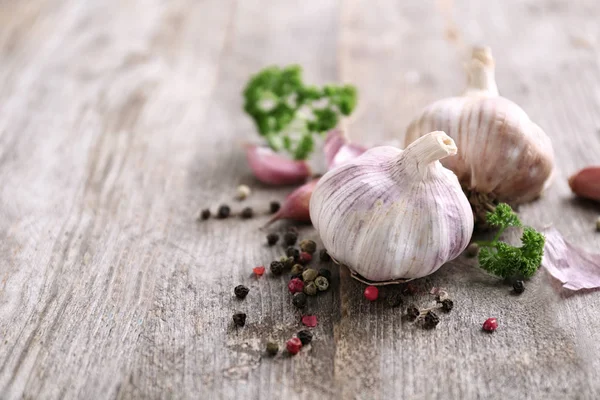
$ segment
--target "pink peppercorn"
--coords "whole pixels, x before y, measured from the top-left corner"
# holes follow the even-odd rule
[[[484,323],[482,329],[488,332],[493,332],[497,329],[498,325],[497,319],[495,318],[488,318]]]
[[[262,276],[263,275],[265,271],[265,267],[263,266],[258,266],[254,268],[253,269],[254,274],[258,276]]]
[[[312,259],[312,255],[310,253],[306,252],[300,252],[299,260],[301,264],[306,264],[310,263]]]
[[[373,301],[377,300],[379,295],[379,291],[377,287],[375,286],[367,286],[364,292],[364,296],[367,300],[372,301]]]
[[[317,317],[313,315],[304,315],[301,320],[302,324],[308,327],[313,327],[317,326]]]
[[[293,355],[297,354],[300,350],[302,347],[302,343],[300,339],[296,337],[289,339],[286,343],[286,348],[289,353]]]
[[[297,278],[292,278],[288,283],[288,288],[291,293],[298,293],[303,291],[304,287],[304,283],[301,279]]]

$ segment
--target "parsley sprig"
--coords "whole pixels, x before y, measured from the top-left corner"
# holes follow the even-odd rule
[[[545,238],[542,234],[530,227],[524,227],[521,239],[522,247],[513,246],[499,240],[500,237],[507,228],[523,226],[516,213],[506,203],[500,203],[494,211],[487,214],[487,220],[488,224],[499,229],[492,241],[478,241],[477,243],[481,248],[479,255],[479,263],[482,268],[493,274],[504,278],[517,277],[530,278],[536,272],[542,261]]]
[[[248,83],[243,93],[245,101],[244,109],[253,119],[260,134],[264,137],[271,148],[276,151],[285,150],[298,160],[306,159],[314,149],[314,135],[324,133],[336,126],[341,115],[348,116],[356,108],[357,94],[355,87],[350,85],[339,86],[327,85],[322,87],[308,86],[303,83],[301,66],[292,65],[284,68],[274,66],[265,68],[252,77]]]

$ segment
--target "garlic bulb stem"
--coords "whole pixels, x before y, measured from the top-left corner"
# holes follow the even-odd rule
[[[495,78],[495,64],[490,47],[475,47],[472,52],[472,59],[468,62],[467,67],[468,80],[465,95],[482,95],[491,97],[498,96],[499,94]]]
[[[436,161],[457,153],[457,148],[453,140],[442,131],[435,131],[423,136],[412,143],[406,148],[402,154],[398,156],[397,161],[405,163],[412,163],[421,178],[425,177],[430,166]],[[408,171],[414,170],[409,168]]]

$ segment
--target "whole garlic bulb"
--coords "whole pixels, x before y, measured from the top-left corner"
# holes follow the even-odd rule
[[[312,195],[310,203],[310,217],[326,248],[332,257],[369,280],[378,281],[418,278],[431,274],[446,262],[455,258],[466,248],[471,237],[474,223],[471,208],[455,175],[439,163],[439,159],[456,154],[457,149],[452,139],[442,132],[433,132],[420,138],[404,150],[388,146],[375,147],[350,162],[328,172],[321,178]]]
[[[459,150],[457,156],[442,160],[442,164],[454,172],[463,186],[471,191],[484,196],[479,198],[489,198],[515,205],[536,199],[548,184],[553,171],[554,157],[551,141],[541,128],[533,122],[519,106],[506,98],[499,96],[494,75],[494,61],[489,48],[474,48],[472,58],[467,66],[468,74],[468,88],[462,97],[453,97],[437,101],[425,108],[412,122],[408,128],[405,140],[406,145],[432,130],[443,130],[456,141]]]

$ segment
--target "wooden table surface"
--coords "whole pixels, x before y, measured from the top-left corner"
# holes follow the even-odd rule
[[[599,161],[600,147],[600,3],[593,1],[526,0],[485,1],[249,0],[85,0],[0,1],[0,399],[126,398],[277,399],[313,398],[364,399],[600,399],[600,293],[570,294],[557,292],[545,270],[537,273],[522,296],[510,296],[508,287],[480,271],[471,260],[461,258],[415,284],[421,293],[405,300],[424,306],[431,303],[430,288],[445,287],[457,304],[433,332],[420,329],[401,319],[402,310],[363,300],[363,287],[333,265],[332,290],[312,301],[307,311],[320,317],[313,344],[294,357],[281,355],[271,360],[262,351],[269,336],[282,343],[301,327],[283,278],[251,278],[251,268],[281,255],[282,247],[266,248],[260,227],[267,219],[195,222],[197,208],[228,202],[240,208],[231,198],[238,183],[250,184],[255,192],[245,203],[258,209],[284,197],[291,188],[272,189],[256,183],[247,167],[241,143],[257,138],[254,127],[242,111],[241,90],[250,74],[269,64],[301,63],[308,82],[353,82],[360,90],[359,107],[347,125],[351,138],[368,143],[401,138],[411,117],[430,101],[462,92],[465,81],[462,66],[471,44],[490,44],[497,60],[497,78],[502,94],[520,104],[554,141],[558,171],[554,183],[542,199],[521,209],[522,220],[537,227],[553,223],[569,238],[589,248],[600,247],[600,235],[593,231],[599,206],[572,199],[566,178],[579,168]],[[249,314],[246,328],[233,329],[230,316],[238,309]],[[501,326],[493,336],[479,330],[483,320],[497,316]],[[238,302],[231,289],[241,282],[252,288],[247,300]],[[301,237],[317,238],[313,228],[302,227]]]

